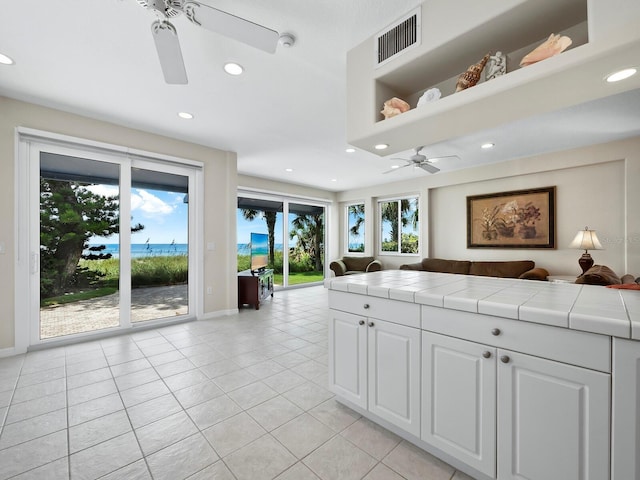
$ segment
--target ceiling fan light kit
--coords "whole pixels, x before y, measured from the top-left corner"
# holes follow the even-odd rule
[[[163,73],[166,83],[183,85],[188,83],[188,81],[176,28],[167,19],[183,14],[191,23],[269,53],[275,53],[278,43],[284,46],[292,46],[295,41],[294,37],[289,34],[280,35],[277,31],[271,29],[206,5],[190,0],[137,0],[138,4],[157,13],[162,19],[154,22],[151,28]],[[285,37],[287,44],[281,43],[281,37]]]
[[[393,165],[390,170],[383,172],[385,174],[407,167],[411,166],[419,168],[429,173],[433,174],[438,172],[441,170],[432,163],[444,158],[460,158],[456,155],[441,156],[429,158],[428,157],[420,153],[424,147],[420,146],[415,148],[415,152],[409,159],[401,158],[392,158],[392,160],[398,160],[406,162],[406,164],[401,166]]]

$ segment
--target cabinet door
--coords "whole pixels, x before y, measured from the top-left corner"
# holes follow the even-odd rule
[[[514,479],[523,480],[609,480],[610,422],[610,375],[522,354],[499,350],[498,373],[498,478],[502,480]]]
[[[496,349],[479,344],[428,332],[422,332],[422,422],[421,439],[449,454],[491,477],[495,477],[496,465]]]
[[[334,310],[330,310],[329,335],[329,386],[334,393],[363,408],[367,408],[367,391],[366,386],[367,376],[367,356],[366,352],[367,346],[367,329],[364,317]]]
[[[371,412],[416,436],[420,436],[420,330],[384,321],[368,318],[368,408]]]

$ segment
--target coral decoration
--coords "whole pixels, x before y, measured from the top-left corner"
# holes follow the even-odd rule
[[[424,92],[422,96],[418,99],[417,106],[419,107],[424,105],[438,100],[441,96],[441,91],[437,88],[431,88]]]
[[[480,80],[481,74],[485,66],[491,55],[489,53],[484,56],[482,60],[476,64],[472,65],[463,73],[459,77],[456,86],[456,92],[475,86],[478,82]]]
[[[403,100],[396,97],[394,97],[384,102],[383,110],[380,112],[384,115],[385,119],[391,118],[407,111],[411,108],[409,104]]]
[[[541,44],[528,54],[524,56],[520,63],[520,67],[524,67],[559,54],[562,52],[572,44],[572,40],[566,36],[557,35],[552,33],[546,41]]]

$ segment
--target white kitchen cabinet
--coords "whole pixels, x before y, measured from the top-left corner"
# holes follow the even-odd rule
[[[640,342],[627,339],[613,338],[613,360],[612,413],[612,479],[617,480],[640,480]]]
[[[330,310],[329,333],[329,384],[334,393],[350,401],[361,408],[367,408],[367,329],[365,317],[336,310]]]
[[[609,448],[610,375],[587,369],[429,332],[423,332],[422,347],[422,440],[457,458],[486,475],[503,480],[579,480],[594,479],[605,480],[609,478]]]
[[[479,344],[429,332],[422,332],[422,427],[421,436],[423,440],[493,478],[496,473],[496,349]]]
[[[498,453],[498,479],[503,480],[581,480],[594,479],[605,480],[610,478],[610,463],[609,459],[610,443],[610,375],[582,368],[504,350],[498,350]]]
[[[331,292],[330,299],[329,346],[329,386],[337,395],[416,436],[420,435],[420,329],[416,328],[420,323],[418,306],[408,309],[406,303],[379,299],[369,299],[360,295]],[[378,316],[361,316],[360,312]]]
[[[377,319],[368,318],[368,407],[369,411],[412,434],[419,437],[420,431],[420,330]]]

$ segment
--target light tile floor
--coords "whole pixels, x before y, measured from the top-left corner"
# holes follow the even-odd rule
[[[331,480],[365,479],[370,480],[466,480],[470,478],[337,403],[327,388],[327,292],[321,286],[278,292],[257,311],[243,308],[237,315],[155,329],[0,359],[0,479],[73,479],[140,480],[144,479]]]

